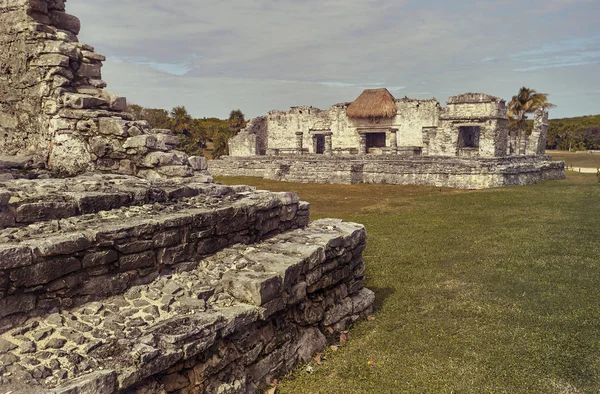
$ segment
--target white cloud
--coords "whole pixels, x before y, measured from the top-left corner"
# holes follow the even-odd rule
[[[271,109],[303,104],[325,107],[334,103],[355,98],[363,88],[386,86],[396,94],[419,96],[423,85],[438,98],[473,90],[509,97],[523,84],[551,93],[556,82],[550,79],[543,80],[546,86],[533,86],[533,74],[552,68],[580,67],[594,60],[594,47],[565,50],[564,43],[600,35],[594,16],[600,12],[600,3],[589,0],[535,0],[528,2],[513,0],[484,1],[352,0],[172,0],[168,2],[156,0],[73,0],[68,3],[68,11],[80,17],[82,24],[81,40],[92,45],[109,57],[103,72],[112,89],[126,95],[143,105],[169,107],[184,104],[197,116],[225,116],[231,108],[240,108],[253,116]],[[581,74],[570,89],[585,89],[590,75]],[[561,50],[549,54],[548,46],[563,42]],[[527,70],[515,74],[514,70]]]

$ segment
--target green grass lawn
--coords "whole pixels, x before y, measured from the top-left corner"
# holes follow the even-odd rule
[[[547,150],[546,154],[551,156],[555,160],[563,160],[568,167],[576,167],[599,168],[600,166],[600,154],[598,153],[591,154],[586,152],[573,152],[554,150]]]
[[[363,252],[367,265],[367,286],[377,293],[375,320],[358,322],[351,331],[351,338],[336,351],[326,350],[322,365],[313,362],[314,373],[308,374],[304,365],[287,375],[277,390],[281,393],[595,393],[600,390],[600,186],[594,174],[568,174],[568,179],[535,185],[475,191],[392,185],[320,185],[277,182],[254,178],[217,178],[227,184],[251,184],[263,189],[298,192],[302,199],[312,203],[311,218],[332,217],[363,223],[368,231],[368,248]]]

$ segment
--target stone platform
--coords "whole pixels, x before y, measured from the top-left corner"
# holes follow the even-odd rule
[[[526,185],[548,180],[564,179],[564,161],[552,161],[549,157],[529,156],[512,156],[493,158],[475,158],[420,156],[407,157],[396,155],[330,155],[303,154],[299,155],[236,157],[225,156],[219,160],[208,160],[209,172],[214,176],[251,176],[283,181],[307,183],[335,183],[344,184],[381,183],[407,185],[421,185],[470,189],[480,189],[513,185]]]
[[[0,183],[0,210],[6,219],[0,228],[0,389],[13,392],[92,393],[132,392],[143,393],[199,392],[252,393],[278,372],[287,370],[324,348],[329,338],[369,311],[375,295],[363,287],[365,266],[361,256],[367,240],[363,226],[329,219],[308,223],[309,205],[291,193],[274,193],[243,186],[231,187],[189,179],[149,181],[126,176],[92,175],[64,180],[16,180]]]

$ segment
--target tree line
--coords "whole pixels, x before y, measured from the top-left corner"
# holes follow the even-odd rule
[[[209,150],[211,155],[215,159],[228,154],[228,140],[246,126],[245,116],[240,109],[232,110],[228,119],[210,118],[193,118],[184,106],[177,106],[170,110],[154,108],[145,108],[136,104],[130,104],[127,111],[132,114],[136,120],[147,120],[153,129],[170,129],[180,138],[178,149],[190,155],[204,156]]]
[[[594,115],[592,116],[584,116],[571,118],[553,119],[549,121],[548,134],[547,149],[554,149],[575,151],[580,150],[585,150],[600,149],[600,115]]]

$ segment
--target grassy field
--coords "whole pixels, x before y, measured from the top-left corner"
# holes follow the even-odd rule
[[[555,160],[563,160],[568,167],[576,167],[599,168],[600,166],[600,153],[596,153],[592,154],[584,152],[574,152],[555,150],[547,150],[546,154],[551,156]]]
[[[226,184],[250,184],[265,189],[297,192],[305,200],[312,203],[311,218],[337,217],[362,223],[367,227],[369,239],[364,255],[367,265],[367,286],[377,293],[375,320],[359,322],[351,331],[351,338],[336,351],[326,350],[322,364],[312,363],[313,373],[309,374],[304,366],[290,373],[277,388],[279,393],[590,393],[600,391],[600,185],[594,175],[568,173],[568,179],[529,186],[473,191],[390,185],[319,185],[276,182],[253,178],[218,178]]]

